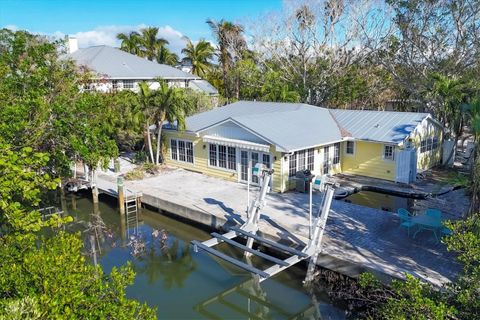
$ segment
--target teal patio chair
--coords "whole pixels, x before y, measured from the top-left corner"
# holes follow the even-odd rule
[[[441,230],[442,235],[448,236],[452,235],[452,231],[448,228],[447,227],[443,227]]]
[[[407,228],[407,232],[408,238],[410,233],[410,228],[411,228],[415,227],[416,223],[412,221],[410,214],[410,213],[408,210],[401,208],[399,209],[398,209],[397,213],[400,219],[400,226],[406,228]]]
[[[430,217],[440,219],[442,218],[442,214],[440,210],[434,209],[427,209],[425,213],[425,215],[429,216]]]

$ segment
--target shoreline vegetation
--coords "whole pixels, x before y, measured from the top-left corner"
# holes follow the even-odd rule
[[[61,180],[70,177],[72,161],[82,162],[93,172],[119,156],[120,151],[143,151],[147,172],[162,162],[162,123],[177,121],[179,131],[186,116],[212,107],[210,100],[196,92],[168,86],[160,79],[160,90],[151,90],[143,83],[138,93],[127,90],[105,94],[84,89],[94,80],[89,70],[81,70],[65,57],[65,42],[19,30],[0,29],[0,229],[0,318],[11,319],[105,319],[155,319],[155,309],[125,296],[125,290],[135,279],[130,264],[106,274],[99,267],[89,264],[82,253],[84,245],[77,234],[65,234],[59,226],[70,222],[71,217],[54,217],[43,222],[38,210],[44,203],[46,192],[57,189],[62,194]],[[246,26],[224,20],[207,20],[215,41],[188,41],[183,51],[184,59],[194,67],[191,71],[213,84],[220,92],[220,103],[247,100],[299,102],[341,108],[431,112],[444,125],[444,138],[459,142],[467,138],[477,145],[480,135],[480,25],[480,4],[478,0],[438,1],[403,0],[363,1],[325,0],[298,4],[288,0],[280,13],[262,19],[262,25]],[[447,224],[453,234],[441,240],[456,256],[463,269],[454,281],[440,290],[407,275],[405,281],[397,280],[385,288],[370,274],[354,280],[320,274],[321,281],[330,279],[331,297],[346,302],[352,317],[382,319],[477,319],[480,312],[480,149],[476,147],[472,153],[464,184],[472,200],[469,216],[463,221]],[[161,63],[176,64],[181,60],[168,50],[168,44],[157,36],[158,28],[148,27],[139,33],[120,36],[121,49]],[[47,239],[38,234],[42,228],[52,228],[55,235]]]

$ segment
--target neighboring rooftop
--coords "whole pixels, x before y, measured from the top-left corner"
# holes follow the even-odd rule
[[[190,88],[195,89],[193,90],[198,90],[210,95],[218,95],[218,90],[206,80],[191,80],[189,84]]]
[[[330,109],[330,111],[340,126],[348,132],[353,137],[360,140],[365,140],[394,143],[401,143],[425,118],[430,117],[429,113],[400,112],[386,111],[349,110],[335,109]]]
[[[189,80],[200,79],[199,77],[186,72],[182,71],[170,66],[151,61],[109,46],[102,45],[79,49],[68,55],[80,65],[83,65],[102,76],[104,75],[111,79],[154,79],[159,77],[165,79],[182,79]]]

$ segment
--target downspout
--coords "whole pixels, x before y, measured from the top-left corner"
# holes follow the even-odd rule
[[[284,177],[284,157],[282,153],[280,153],[281,157],[280,158],[281,165],[280,166],[280,182],[281,186],[280,191],[282,194],[285,190]]]

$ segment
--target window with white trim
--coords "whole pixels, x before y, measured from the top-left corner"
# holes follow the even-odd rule
[[[178,141],[178,147],[179,161],[181,161],[185,162],[186,160],[186,154],[185,141],[180,141],[182,140]]]
[[[420,149],[420,153],[422,153],[430,151],[435,150],[439,147],[438,138],[439,137],[428,137],[421,140]]]
[[[296,153],[289,155],[289,177],[294,177],[297,170],[297,166],[296,157],[297,157]]]
[[[384,145],[384,151],[383,158],[387,160],[394,160],[395,158],[395,146],[393,145]]]
[[[289,177],[294,177],[297,171],[299,171],[307,169],[313,171],[314,169],[314,148],[306,149],[294,152],[293,154],[289,155]]]
[[[171,154],[171,159],[177,161],[192,163],[194,162],[193,151],[193,143],[189,141],[173,139],[172,138],[170,142]]]
[[[297,152],[297,165],[298,163],[297,171],[305,170],[306,167],[305,150],[302,150]]]
[[[171,156],[172,160],[178,160],[177,144],[177,140],[172,139],[171,142]]]
[[[231,170],[236,170],[236,148],[234,147],[228,147],[227,149],[228,153],[227,164],[227,168]]]
[[[353,155],[355,151],[355,142],[353,141],[346,141],[346,148],[345,153],[348,154]]]
[[[328,146],[323,148],[324,159],[323,160],[323,174],[328,174],[330,170],[330,147]]]
[[[262,159],[263,157],[263,163],[266,167],[270,169],[271,167],[270,155],[268,154],[263,154]]]
[[[227,147],[222,145],[219,145],[218,148],[219,152],[218,150],[219,167],[223,168],[227,168],[227,163],[226,159],[227,151]]]
[[[334,147],[333,164],[339,164],[340,162],[340,143],[336,143],[335,142]]]
[[[209,164],[210,166],[222,168],[230,170],[236,170],[236,147],[228,147],[223,145],[209,144]]]
[[[217,166],[217,145],[213,144],[210,144],[209,147],[209,162],[210,166]]]
[[[123,88],[126,89],[133,89],[134,87],[134,80],[123,80]]]
[[[314,149],[312,148],[307,150],[308,154],[307,159],[307,169],[311,171],[315,170],[314,169]]]

